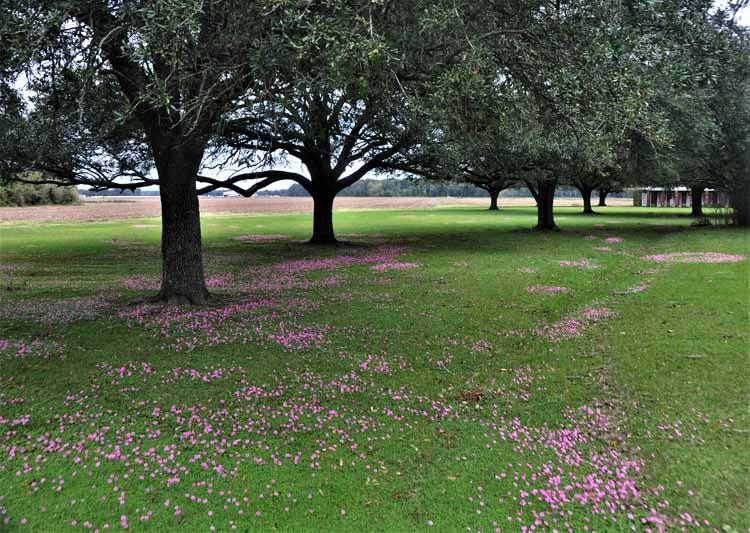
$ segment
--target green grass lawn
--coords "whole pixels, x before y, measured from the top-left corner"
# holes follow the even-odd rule
[[[474,208],[456,207],[408,211],[339,211],[334,217],[339,236],[350,243],[330,250],[300,244],[310,229],[310,215],[204,216],[203,224],[206,272],[214,297],[208,308],[161,308],[138,302],[157,288],[160,269],[158,219],[72,225],[23,223],[0,225],[2,293],[0,307],[0,531],[120,530],[193,531],[269,530],[352,531],[615,531],[675,529],[742,531],[750,527],[748,232],[727,228],[693,228],[686,210],[605,208],[599,216],[583,216],[574,208],[555,210],[562,231],[546,234],[528,231],[536,219],[533,208],[506,208],[496,213]],[[724,255],[667,257],[711,262],[658,262],[646,256],[705,251]]]

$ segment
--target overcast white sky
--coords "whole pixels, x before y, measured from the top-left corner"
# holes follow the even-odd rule
[[[745,26],[750,25],[750,7],[745,7],[739,11],[738,15],[736,20],[741,24]],[[716,5],[719,6],[726,6],[727,2],[717,2]]]

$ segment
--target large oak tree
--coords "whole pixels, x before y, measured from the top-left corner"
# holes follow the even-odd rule
[[[451,61],[458,37],[450,32],[449,19],[458,16],[439,2],[421,0],[409,2],[363,0],[359,1],[314,3],[302,19],[285,15],[286,36],[274,42],[273,62],[261,90],[243,101],[243,107],[229,116],[216,140],[216,156],[248,170],[232,176],[229,188],[244,196],[250,196],[259,190],[281,180],[295,181],[309,193],[314,203],[312,243],[331,244],[336,242],[332,218],[333,202],[338,193],[371,172],[384,170],[425,139],[425,132],[418,102],[428,89],[429,82]],[[305,174],[287,169],[290,159],[305,169]]]
[[[273,1],[248,3],[240,0],[167,1],[59,0],[23,0],[1,4],[0,47],[14,52],[2,58],[4,81],[21,88],[27,106],[24,118],[5,139],[0,154],[5,174],[18,178],[31,170],[39,172],[51,183],[83,184],[102,189],[112,187],[132,189],[153,184],[159,186],[162,212],[162,276],[159,300],[198,303],[207,299],[201,255],[201,234],[196,182],[210,137],[220,119],[257,85],[257,57],[265,53],[267,41],[274,30]]]

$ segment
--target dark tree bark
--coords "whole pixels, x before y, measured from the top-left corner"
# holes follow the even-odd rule
[[[580,193],[582,197],[584,205],[583,214],[595,214],[592,208],[591,199],[593,188],[588,187],[584,186],[576,186]]]
[[[691,216],[696,217],[703,217],[702,204],[702,200],[704,188],[702,187],[691,187]]]
[[[730,204],[733,210],[733,218],[735,225],[742,227],[746,227],[750,226],[750,184],[745,184],[739,186],[730,193]]]
[[[588,190],[583,192],[583,197],[584,205],[583,214],[595,214],[592,208],[591,199],[592,190]]]
[[[160,197],[162,212],[162,270],[161,289],[155,300],[176,303],[203,304],[208,300],[208,292],[205,284],[201,248],[201,232],[199,206],[195,179],[204,152],[201,146],[183,146],[177,147],[169,144],[156,152],[155,157],[160,183]]]
[[[314,204],[313,221],[313,234],[311,238],[308,242],[312,244],[325,245],[337,244],[335,236],[333,224],[333,205],[336,193],[331,191],[323,190],[313,191],[312,196]]]
[[[141,124],[151,147],[159,180],[160,198],[162,213],[162,275],[160,291],[155,300],[165,302],[203,304],[208,300],[208,292],[205,284],[202,260],[200,217],[196,183],[197,174],[205,151],[207,139],[199,126],[189,135],[159,106],[149,106],[147,97],[150,75],[144,67],[125,52],[124,36],[127,32],[116,31],[116,22],[110,13],[97,13],[95,8],[90,14],[90,21],[83,15],[83,22],[93,24],[95,32],[118,36],[103,41],[103,50],[114,70],[115,76],[124,95],[134,108],[134,114]]]
[[[500,191],[495,189],[488,189],[488,190],[490,197],[490,205],[489,210],[494,211],[495,211],[499,210],[498,203],[498,198]]]
[[[553,207],[556,184],[555,180],[541,180],[534,183],[526,181],[527,186],[532,194],[536,201],[538,221],[534,229],[542,231],[553,230],[557,228],[554,219]]]
[[[605,207],[606,205],[606,198],[609,193],[609,191],[605,189],[599,189],[599,199],[598,206],[601,207]]]
[[[736,206],[734,209],[734,221],[736,225],[742,227],[746,227],[750,226],[750,208],[746,202],[744,204]]]
[[[541,183],[538,189],[539,199],[537,202],[538,214],[538,221],[536,229],[541,230],[551,230],[556,229],[553,212],[554,194],[556,186],[554,182],[545,181]]]

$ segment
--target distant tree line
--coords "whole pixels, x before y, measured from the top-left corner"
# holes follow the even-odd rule
[[[443,197],[447,196],[460,197],[477,197],[484,196],[484,192],[468,184],[458,184],[420,181],[405,179],[363,179],[341,191],[338,196],[359,197]],[[258,194],[295,197],[310,195],[300,184],[293,184],[286,190],[262,191]]]
[[[132,196],[159,196],[159,190],[145,190],[141,189],[131,190],[124,190],[120,191],[111,189],[102,190],[86,189],[77,189],[78,194],[83,197],[121,196],[127,197]]]
[[[472,184],[443,181],[432,181],[408,179],[386,178],[388,179],[363,179],[340,192],[338,196],[351,197],[485,197],[488,193]],[[298,184],[294,184],[286,189],[268,190],[259,191],[256,196],[306,197],[310,195],[306,189]],[[502,191],[499,196],[506,197],[516,197],[531,198],[531,193],[524,187],[514,187]],[[555,197],[560,198],[577,197],[581,195],[574,186],[558,188],[555,193]],[[618,193],[611,196],[628,196],[628,193]]]

